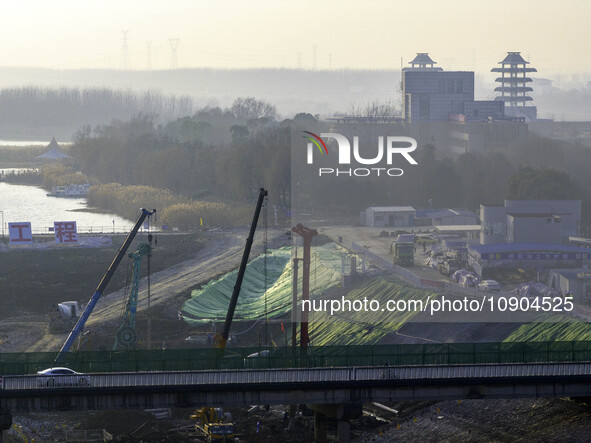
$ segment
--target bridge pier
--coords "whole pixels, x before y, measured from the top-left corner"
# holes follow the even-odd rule
[[[314,411],[314,439],[315,443],[327,443],[328,439],[327,440],[326,423],[326,415],[318,411]]]
[[[3,435],[4,431],[9,429],[12,425],[12,416],[9,410],[0,408],[0,443],[2,443],[3,439]]]
[[[314,411],[314,434],[316,443],[323,443],[327,442],[326,423],[326,417],[335,418],[337,421],[337,433],[338,443],[350,443],[350,420],[358,417],[362,415],[362,404],[315,404],[307,406]]]
[[[350,441],[350,421],[348,420],[338,420],[337,429],[337,435],[338,443],[349,443]]]

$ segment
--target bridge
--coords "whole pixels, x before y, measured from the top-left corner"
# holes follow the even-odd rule
[[[349,408],[369,402],[389,403],[405,400],[477,399],[539,397],[591,397],[591,344],[586,342],[542,342],[538,343],[500,343],[417,345],[363,346],[310,348],[304,355],[286,348],[252,356],[253,349],[229,349],[226,358],[214,359],[217,349],[201,350],[140,351],[68,354],[73,368],[103,368],[104,372],[85,372],[84,384],[77,376],[54,376],[51,383],[35,375],[16,374],[3,376],[3,387],[0,391],[0,409],[13,412],[79,409],[114,409],[123,408],[144,409],[164,407],[237,406],[284,404],[314,404],[316,426],[322,430],[322,417],[329,413],[339,420],[340,441],[348,441],[348,421],[352,416]],[[1,354],[0,368],[28,368],[28,373],[47,356]],[[227,367],[223,369],[186,369],[193,365]],[[122,366],[124,361],[133,370],[106,372]],[[142,362],[152,357],[152,367],[144,366]],[[169,367],[164,370],[153,370],[153,365]],[[186,358],[173,361],[172,357],[181,355]]]
[[[54,376],[49,379],[33,375],[5,376],[0,394],[0,406],[13,412],[46,411],[76,409],[156,408],[178,406],[238,406],[288,404],[340,404],[415,400],[586,396],[591,396],[591,363],[523,363],[507,364],[358,367],[271,369],[245,369],[237,370],[92,374],[86,374],[88,382],[80,383],[79,376]]]

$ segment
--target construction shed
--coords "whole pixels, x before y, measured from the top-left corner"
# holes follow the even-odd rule
[[[424,209],[416,211],[416,220],[422,220],[420,224],[436,226],[441,225],[475,225],[478,221],[478,215],[475,213],[466,209]]]
[[[488,269],[501,268],[532,270],[552,268],[582,268],[591,264],[591,249],[568,245],[564,245],[533,243],[498,243],[500,244],[468,245],[468,263],[480,277],[486,277]]]
[[[453,225],[435,226],[434,229],[440,238],[457,238],[474,239],[478,239],[481,231],[481,226],[476,224],[472,225]]]
[[[369,207],[361,215],[361,221],[365,226],[376,227],[407,227],[415,225],[415,219],[416,209],[410,206],[390,206],[388,207]]]
[[[591,301],[591,269],[581,268],[576,269],[551,269],[549,272],[548,284],[560,294],[568,294],[573,296],[575,301]]]

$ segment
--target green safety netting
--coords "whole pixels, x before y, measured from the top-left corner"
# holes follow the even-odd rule
[[[174,371],[189,370],[262,368],[359,366],[458,364],[553,362],[591,362],[591,343],[587,341],[559,342],[469,343],[409,344],[346,346],[311,346],[304,351],[297,348],[286,347],[276,348],[259,347],[241,348],[227,348],[222,359],[218,348],[119,351],[83,351],[67,353],[60,365],[85,373],[103,372]],[[53,365],[57,354],[48,352],[33,353],[0,353],[0,375],[34,374]],[[261,356],[261,351],[269,349],[268,354]],[[249,357],[256,353],[257,357]]]
[[[234,320],[255,320],[260,318],[281,316],[291,310],[292,296],[292,274],[291,257],[292,251],[290,246],[270,251],[266,256],[260,256],[248,263],[234,315]],[[190,324],[223,321],[226,315],[238,271],[235,270],[193,292],[190,299],[182,307],[183,318]],[[315,297],[327,290],[340,284],[342,263],[351,255],[345,250],[332,242],[322,246],[312,248],[311,256],[310,283],[311,297]],[[298,288],[302,285],[301,264],[298,276]]]
[[[328,311],[314,312],[310,314],[310,331],[311,343],[316,346],[335,345],[373,345],[386,335],[399,329],[408,321],[418,313],[414,310],[398,311],[381,310],[381,308],[377,312],[367,309],[343,311],[332,317]],[[436,297],[436,294],[423,289],[412,287],[391,276],[379,276],[366,281],[361,284],[347,294],[346,299],[352,301],[374,300],[379,302],[379,306],[384,307],[390,301],[421,301],[425,303],[431,298]]]
[[[591,323],[565,315],[559,314],[547,314],[540,317],[534,322],[523,324],[504,340],[507,342],[533,342],[586,340],[591,340]]]

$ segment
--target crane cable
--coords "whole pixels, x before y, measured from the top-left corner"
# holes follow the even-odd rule
[[[123,297],[121,305],[119,318],[120,320],[120,328],[122,325],[123,320],[124,322],[124,317],[127,307],[128,300],[129,296],[130,287],[130,283],[132,279],[133,269],[133,264],[132,260],[128,256],[128,272],[124,289]]]
[[[150,308],[151,302],[151,284],[150,280],[151,270],[150,268],[151,264],[151,252],[152,236],[151,231],[152,225],[150,222],[151,215],[148,219],[148,242],[150,246],[150,251],[147,255],[147,329],[146,333],[147,337],[147,349],[150,350],[152,346],[151,345],[151,339],[152,335],[151,328],[151,312]],[[156,214],[154,214],[154,222],[156,222]]]

